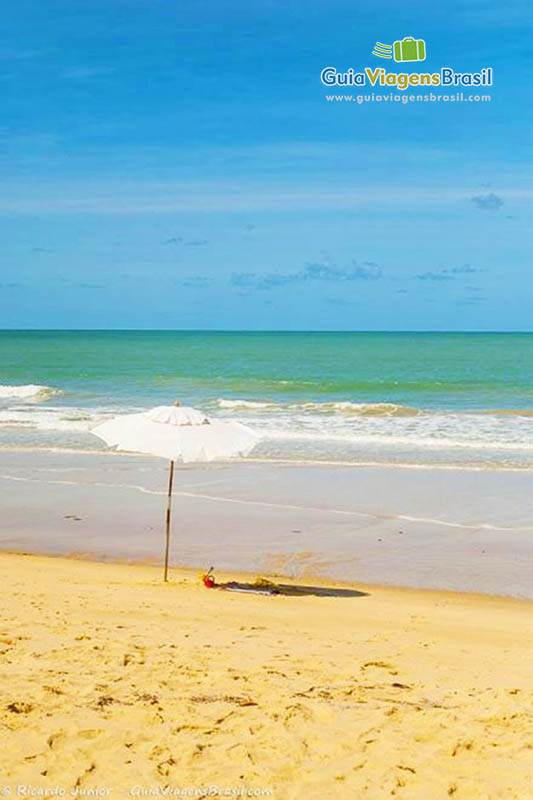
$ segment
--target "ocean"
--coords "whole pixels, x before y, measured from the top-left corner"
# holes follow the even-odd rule
[[[104,444],[89,432],[92,426],[111,415],[138,411],[155,405],[172,404],[175,399],[202,409],[211,416],[240,420],[261,434],[261,442],[249,459],[375,464],[461,466],[467,467],[533,469],[533,334],[501,333],[218,332],[128,331],[0,331],[0,448],[103,452]]]

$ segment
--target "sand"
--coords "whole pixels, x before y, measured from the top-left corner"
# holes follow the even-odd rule
[[[173,570],[171,584],[163,585],[158,568],[1,553],[0,665],[0,792],[8,788],[13,796],[216,796],[262,796],[284,800],[338,798],[531,798],[533,782],[533,734],[531,672],[532,604],[508,598],[379,587],[357,587],[366,593],[354,596],[256,596],[204,589],[193,572]]]

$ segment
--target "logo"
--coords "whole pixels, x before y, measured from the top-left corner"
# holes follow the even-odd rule
[[[426,47],[424,39],[415,40],[413,37],[405,37],[403,40],[394,42],[394,60],[398,62],[413,61],[424,61],[426,57]]]
[[[371,87],[388,89],[393,87],[402,92],[412,87],[437,86],[448,87],[452,89],[461,88],[465,86],[482,87],[493,85],[493,68],[486,66],[475,72],[457,72],[451,67],[443,66],[432,72],[411,71],[416,66],[410,67],[413,62],[422,62],[427,59],[426,41],[409,36],[389,44],[377,41],[372,51],[372,55],[381,59],[392,60],[406,65],[403,69],[408,71],[389,71],[383,66],[350,67],[342,71],[332,66],[325,67],[320,74],[321,83],[326,86],[364,86],[368,83]]]
[[[392,57],[392,45],[383,44],[377,41],[371,54],[381,58],[389,59],[393,58]]]
[[[397,40],[391,46],[377,41],[371,54],[381,58],[390,59],[393,55],[395,62],[403,62],[424,61],[426,58],[426,47],[425,40],[421,39],[416,40],[412,37],[406,37],[402,40]]]

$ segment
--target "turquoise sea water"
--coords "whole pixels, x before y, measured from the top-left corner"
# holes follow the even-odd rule
[[[84,331],[0,331],[0,447],[102,449],[102,444],[89,432],[92,425],[111,414],[138,410],[180,399],[182,403],[201,407],[211,415],[239,419],[259,431],[263,441],[251,457],[336,461],[423,464],[465,464],[484,467],[501,466],[533,468],[533,334],[351,333]]]

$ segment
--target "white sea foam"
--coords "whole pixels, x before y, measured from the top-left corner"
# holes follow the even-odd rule
[[[354,461],[377,459],[383,463],[406,461],[429,463],[442,462],[462,464],[467,463],[514,466],[533,465],[533,417],[523,412],[502,413],[498,410],[456,411],[421,409],[389,403],[361,403],[341,401],[298,403],[226,398],[207,402],[203,406],[206,412],[222,419],[230,418],[250,426],[262,438],[256,456],[277,458],[321,460],[329,458]],[[31,397],[0,404],[0,445],[59,447],[100,450],[102,446],[90,432],[95,425],[113,415],[137,412],[146,409],[126,405],[90,407],[35,403]]]
[[[44,401],[51,397],[65,394],[61,389],[40,385],[33,384],[17,385],[8,385],[0,384],[0,399],[22,399],[38,401]]]
[[[347,431],[340,433],[322,430],[281,430],[262,431],[262,439],[272,441],[330,442],[345,443],[360,447],[366,447],[374,445],[392,448],[396,447],[430,449],[467,449],[523,451],[533,451],[533,440],[527,441],[497,441],[483,440],[479,438],[470,440],[465,438],[461,439],[448,436],[432,437],[419,435],[410,436],[392,435],[388,432],[359,434]]]
[[[30,405],[21,405],[0,409],[0,428],[19,428],[29,430],[76,432],[88,431],[98,423],[113,413],[106,409],[93,409],[70,407],[37,407]]]
[[[218,401],[220,418],[232,418],[249,425],[260,435],[267,446],[269,442],[300,442],[315,443],[323,449],[324,442],[341,443],[363,449],[373,445],[380,448],[455,449],[489,449],[527,451],[533,450],[533,418],[514,416],[501,417],[487,414],[432,412],[403,413],[408,408],[386,403],[369,404],[337,403],[280,404],[250,401]],[[69,433],[88,433],[98,423],[116,414],[137,412],[144,409],[128,407],[79,407],[40,405],[26,403],[0,408],[0,429],[13,429]]]
[[[531,461],[533,450],[533,419],[530,415],[518,412],[503,415],[497,410],[480,410],[450,411],[431,409],[421,409],[389,403],[357,403],[349,401],[263,404],[252,406],[250,401],[233,400],[229,406],[219,406],[221,415],[229,414],[252,427],[262,436],[265,453],[273,448],[277,455],[288,453],[322,457],[330,451],[343,456],[353,453],[354,457],[373,454],[392,462],[407,456],[431,462],[436,458],[462,462],[468,460],[507,464]]]
[[[215,401],[215,405],[220,408],[229,410],[236,409],[271,409],[276,408],[278,404],[271,402],[252,401],[241,399],[232,400],[228,399],[219,399]]]

